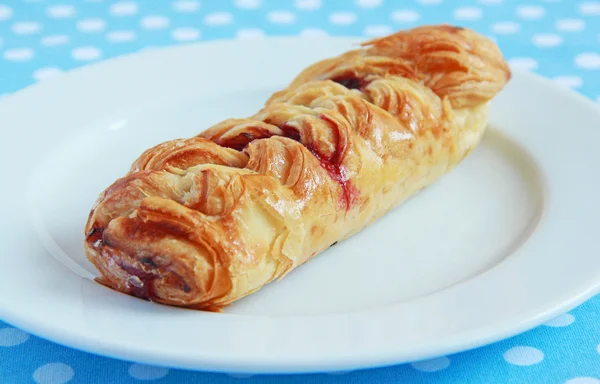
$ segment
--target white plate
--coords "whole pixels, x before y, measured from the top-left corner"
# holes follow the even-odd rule
[[[307,64],[349,49],[354,39],[276,39],[248,42],[217,42],[144,52],[76,70],[20,92],[0,102],[0,125],[3,137],[0,241],[0,317],[30,332],[65,345],[105,355],[158,365],[233,372],[294,372],[348,370],[418,360],[472,348],[525,331],[591,297],[600,287],[600,263],[597,219],[600,215],[600,150],[600,114],[589,101],[533,75],[518,73],[493,103],[490,127],[480,147],[449,175],[356,236],[333,247],[289,275],[218,314],[179,309],[154,304],[111,291],[89,279],[96,273],[83,256],[83,225],[95,199],[102,189],[127,170],[132,160],[148,147],[168,139],[190,136],[225,118],[247,116],[258,109],[271,92],[282,87]]]

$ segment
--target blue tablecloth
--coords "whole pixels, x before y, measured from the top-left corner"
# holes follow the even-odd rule
[[[195,41],[229,38],[248,39],[274,35],[325,34],[333,35],[374,36],[425,23],[451,23],[471,27],[495,39],[513,66],[537,72],[600,102],[600,0],[530,0],[525,2],[514,0],[404,0],[400,1],[384,0],[329,1],[323,0],[121,0],[0,0],[0,97],[73,68],[149,47],[183,44]],[[233,375],[190,372],[142,365],[96,356],[60,346],[32,336],[0,321],[0,383],[131,383],[143,380],[159,383],[195,382],[200,383],[273,382],[302,383],[539,383],[600,384],[600,297],[597,296],[574,310],[522,335],[472,351],[412,364],[340,374],[241,377]]]

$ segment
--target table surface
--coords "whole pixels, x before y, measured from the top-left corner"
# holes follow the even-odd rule
[[[600,102],[600,0],[530,0],[526,2],[515,0],[358,0],[354,1],[318,0],[139,0],[135,1],[83,0],[0,0],[0,97],[73,68],[149,47],[174,45],[200,41],[229,38],[248,39],[279,35],[375,36],[422,24],[443,22],[470,27],[495,39],[513,67],[537,72]],[[245,376],[194,372],[141,365],[92,355],[51,343],[0,322],[0,383],[129,383],[143,381],[162,383],[198,382],[215,383],[243,382],[328,383],[539,383],[600,384],[600,296],[596,296],[572,311],[524,334],[479,349],[418,363],[338,374],[274,376]]]

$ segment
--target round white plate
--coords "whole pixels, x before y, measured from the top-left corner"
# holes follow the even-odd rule
[[[305,65],[354,47],[352,39],[304,39],[280,38],[248,42],[223,41],[143,52],[83,68],[30,87],[0,102],[0,121],[3,142],[0,234],[0,318],[42,337],[86,351],[150,364],[230,372],[292,372],[348,370],[418,360],[468,349],[525,331],[591,297],[600,287],[600,263],[597,219],[600,215],[600,150],[600,112],[586,99],[530,74],[516,73],[507,88],[494,100],[489,128],[481,145],[453,172],[359,234],[329,249],[283,279],[244,299],[219,314],[180,309],[154,304],[115,292],[92,281],[95,271],[83,255],[83,226],[95,198],[108,185],[126,172],[130,164],[143,150],[164,140],[191,136],[224,118],[248,116],[260,108],[270,93],[286,85]]]

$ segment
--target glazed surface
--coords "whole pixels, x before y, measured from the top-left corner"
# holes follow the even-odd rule
[[[99,282],[119,291],[165,304],[207,310],[218,310],[283,276],[337,242],[351,236],[451,170],[479,143],[486,126],[489,102],[510,80],[510,71],[496,44],[470,30],[443,25],[419,27],[367,42],[360,48],[314,64],[298,75],[287,88],[275,93],[255,115],[221,122],[194,137],[164,142],[144,152],[132,165],[130,171],[102,192],[90,214],[85,230],[87,256],[100,272]]]

